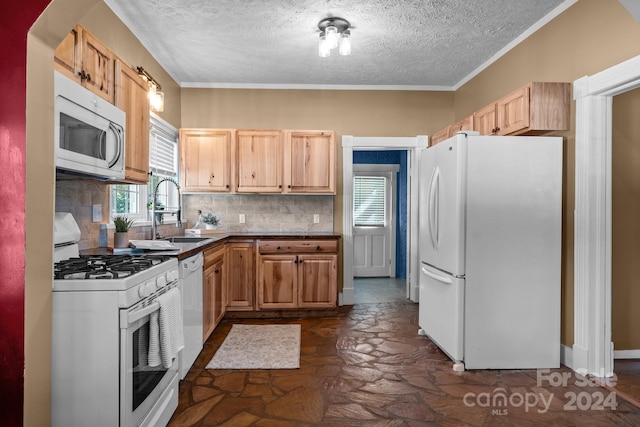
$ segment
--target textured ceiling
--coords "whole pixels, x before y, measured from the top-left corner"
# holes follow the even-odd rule
[[[283,0],[105,0],[106,4],[115,12],[170,75],[183,87],[325,87],[407,89],[453,89],[466,81],[507,48],[571,5],[575,0]],[[351,22],[352,56],[343,57],[333,51],[329,58],[318,57],[318,22],[328,16],[339,16]]]

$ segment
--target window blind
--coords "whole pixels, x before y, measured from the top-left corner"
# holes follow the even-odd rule
[[[353,205],[353,216],[354,226],[376,226],[385,227],[386,187],[386,177],[356,176],[353,179],[353,188],[354,192]]]
[[[149,163],[150,170],[153,174],[165,177],[171,177],[176,178],[178,170],[177,165],[177,135],[174,129],[173,132],[168,126],[164,124],[157,118],[153,116],[151,118],[150,130]]]

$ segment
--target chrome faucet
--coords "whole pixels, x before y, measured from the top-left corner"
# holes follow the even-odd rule
[[[154,240],[160,237],[157,232],[156,214],[157,194],[160,184],[166,181],[174,184],[177,189],[178,193],[178,207],[176,213],[175,211],[177,217],[176,222],[176,227],[181,227],[181,204],[180,187],[176,180],[169,178],[164,178],[159,180],[155,187],[153,194],[152,203],[152,239]],[[165,213],[159,212],[163,215]]]

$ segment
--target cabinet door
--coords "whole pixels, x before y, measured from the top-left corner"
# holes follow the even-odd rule
[[[430,140],[429,146],[433,146],[439,143],[448,139],[448,130],[449,128],[447,127],[431,135]]]
[[[226,129],[180,129],[179,143],[180,147],[180,179],[184,191],[230,192],[232,187],[230,179],[231,175],[230,168],[231,164],[230,155],[234,131]]]
[[[498,135],[507,135],[529,127],[530,123],[530,95],[529,86],[525,86],[501,98],[497,102],[497,119]]]
[[[204,270],[203,277],[203,340],[205,342],[225,314],[223,300],[224,302],[224,286],[225,282],[224,269],[224,259],[221,257],[210,266]]]
[[[215,290],[216,272],[214,274],[215,266],[213,265],[204,269],[203,276],[203,342],[206,341],[215,327],[214,315],[215,305]]]
[[[298,193],[316,193],[335,194],[335,144],[334,131],[286,131],[284,155],[285,159],[284,167],[285,171],[285,192]]]
[[[116,106],[126,112],[126,143],[125,166],[125,181],[144,184],[148,183],[149,159],[149,109],[148,86],[139,75],[120,60],[116,60],[116,92],[115,96]]]
[[[297,305],[297,255],[267,255],[259,257],[258,276],[258,305],[260,309],[283,308],[295,308]]]
[[[474,113],[473,117],[474,125],[474,130],[478,131],[482,135],[492,135],[497,132],[496,127],[497,127],[496,116],[496,104],[492,103]]]
[[[270,193],[282,193],[282,135],[280,131],[238,130],[236,139],[237,187],[237,192]]]
[[[63,40],[54,51],[54,63],[55,69],[69,78],[80,83],[80,78],[78,74],[79,70],[81,51],[80,36],[78,28],[74,28]]]
[[[80,27],[81,39],[81,78],[83,86],[110,102],[114,103],[114,57],[111,51],[89,32],[85,29]]]
[[[225,303],[226,271],[224,257],[220,257],[213,265],[214,283],[213,312],[214,328],[220,322],[226,311],[225,308]]]
[[[254,308],[254,295],[255,293],[253,269],[254,271],[254,243],[240,242],[227,243],[227,272],[230,279],[227,281],[226,304],[228,311],[252,311]]]
[[[451,125],[448,129],[448,136],[451,137],[455,136],[459,132],[467,130],[474,130],[474,119],[473,114],[467,117],[458,121]]]
[[[299,285],[298,294],[298,306],[302,308],[325,307],[335,307],[337,300],[337,255],[300,255],[298,258],[298,281]]]

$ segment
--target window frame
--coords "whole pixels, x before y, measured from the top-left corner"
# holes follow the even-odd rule
[[[167,177],[173,179],[177,182],[179,174],[178,149],[178,129],[177,129],[154,113],[150,113],[149,130],[149,159],[150,163],[149,168],[150,173],[148,184],[113,184],[109,186],[109,210],[110,216],[117,215],[122,215],[135,220],[133,227],[140,226],[147,226],[151,224],[151,199],[156,176],[160,179]],[[165,139],[176,143],[173,151],[174,159],[174,175],[154,173],[154,166],[151,165],[153,145],[156,135],[160,135]],[[115,208],[118,185],[126,185],[131,189],[133,193],[137,193],[138,201],[137,206],[138,212],[134,213],[130,212],[116,213]],[[163,224],[168,224],[175,223],[177,219],[175,215],[163,215]],[[170,203],[177,205],[178,201],[177,191],[172,193],[167,191]],[[158,191],[163,191],[167,184],[163,184]]]

